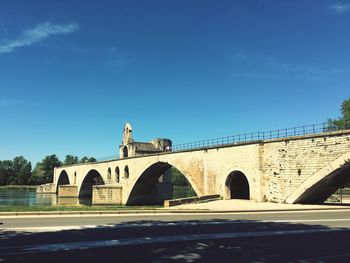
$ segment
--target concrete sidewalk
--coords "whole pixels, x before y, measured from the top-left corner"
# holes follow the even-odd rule
[[[287,204],[273,203],[266,203],[268,202],[258,203],[253,201],[247,200],[214,200],[216,201],[204,202],[206,203],[187,204],[176,206],[171,207],[168,209],[181,211],[184,210],[205,210],[225,212],[234,212],[265,211],[275,211],[312,210],[317,210],[340,209],[350,209],[349,205],[332,204],[318,205]],[[165,211],[168,208],[164,208]]]
[[[266,203],[259,203],[248,200],[216,200],[203,203],[191,204],[186,204],[167,208],[147,209],[131,209],[109,210],[104,210],[101,206],[101,210],[93,211],[44,211],[22,212],[0,212],[0,218],[9,217],[36,216],[104,216],[108,215],[113,216],[119,215],[121,216],[125,215],[160,214],[195,214],[226,213],[245,213],[273,212],[304,211],[337,210],[350,210],[350,205],[337,205],[333,204],[323,205],[312,205],[290,204]]]

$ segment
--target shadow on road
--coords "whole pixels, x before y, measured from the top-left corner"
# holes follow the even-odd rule
[[[318,225],[311,225],[240,220],[175,221],[171,222],[141,220],[78,230],[67,230],[55,232],[35,233],[0,231],[0,262],[100,262],[104,261],[129,262],[253,262],[349,262],[350,256],[350,229],[336,229]]]

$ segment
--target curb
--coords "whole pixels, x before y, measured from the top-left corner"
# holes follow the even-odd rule
[[[134,210],[100,211],[63,211],[59,212],[55,211],[28,212],[0,212],[0,218],[3,216],[51,216],[55,215],[59,216],[72,215],[90,215],[95,216],[110,215],[114,215],[153,214],[191,214],[195,213],[198,214],[220,214],[243,213],[260,213],[271,212],[269,213],[278,212],[287,212],[310,211],[343,210],[350,210],[350,207],[327,207],[323,208],[319,208],[281,209],[251,210],[220,210],[198,209],[170,209],[148,210]]]

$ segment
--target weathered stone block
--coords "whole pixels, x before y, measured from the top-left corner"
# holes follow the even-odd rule
[[[73,197],[59,197],[61,198],[57,198],[57,200],[56,204],[60,206],[75,206],[79,205],[79,200],[76,196],[75,198]]]
[[[78,197],[78,186],[74,185],[59,185],[58,188],[58,197]]]
[[[92,203],[95,204],[122,204],[122,187],[117,185],[95,185],[94,187],[93,185],[92,198]]]
[[[39,193],[54,193],[56,192],[55,183],[49,183],[40,185],[36,188],[36,192]]]

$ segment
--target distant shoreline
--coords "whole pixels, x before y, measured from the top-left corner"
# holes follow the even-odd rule
[[[0,191],[3,190],[10,190],[8,189],[17,190],[31,189],[35,189],[38,187],[35,185],[3,185],[5,186],[0,186]]]

